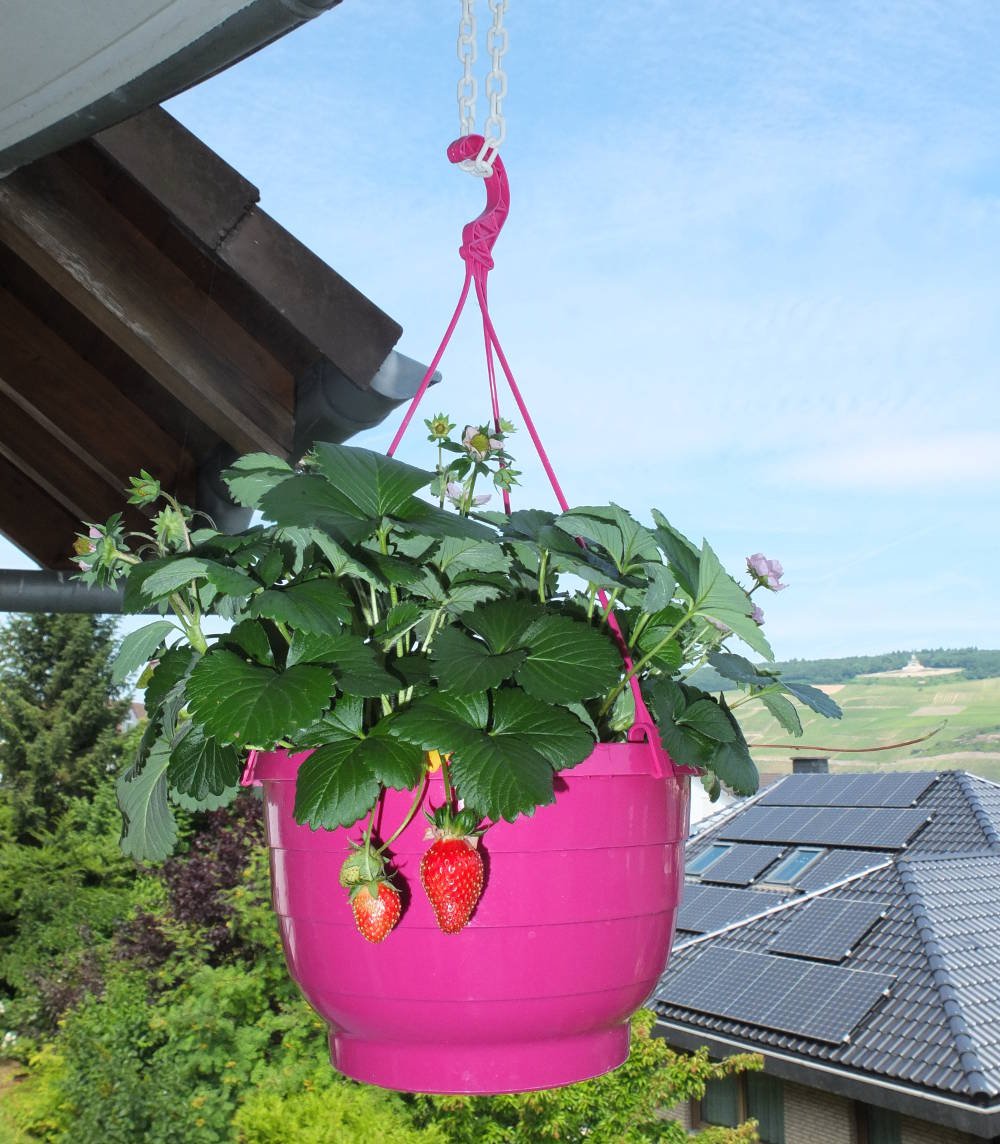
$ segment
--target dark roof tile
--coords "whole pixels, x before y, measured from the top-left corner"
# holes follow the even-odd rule
[[[848,1042],[837,1044],[686,1008],[675,995],[671,1006],[652,1000],[664,1018],[766,1051],[771,1048],[861,1073],[984,1104],[1000,1099],[1000,787],[966,774],[941,772],[916,802],[926,821],[897,853],[885,853],[900,844],[899,831],[880,852],[827,844],[828,853],[782,897],[751,888],[743,894],[761,894],[763,909],[778,901],[780,908],[746,921],[730,918],[725,934],[700,934],[686,945],[680,941],[664,982],[706,949],[719,945],[782,960],[768,948],[785,927],[800,919],[812,900],[869,900],[885,903],[886,913],[853,948],[843,967],[892,977],[891,989],[860,1019]],[[721,838],[747,837],[739,821],[749,807],[719,822],[696,839],[699,852]],[[789,807],[780,833],[794,835],[797,821],[816,821],[816,806]],[[826,783],[827,798],[836,797],[838,783]],[[810,784],[799,782],[798,790],[807,793]],[[908,789],[921,786],[909,775]],[[872,858],[881,865],[865,871]]]

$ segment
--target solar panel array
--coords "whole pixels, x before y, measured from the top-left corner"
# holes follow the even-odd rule
[[[700,933],[711,933],[733,923],[765,911],[783,900],[783,895],[777,893],[724,887],[701,883],[685,885],[683,899],[677,915],[677,929]]]
[[[791,882],[796,888],[807,893],[836,883],[851,875],[882,864],[891,855],[874,851],[848,850],[834,850],[821,857]]]
[[[886,911],[886,905],[868,900],[818,899],[806,905],[795,914],[770,943],[769,949],[774,952],[797,955],[835,963],[843,960]]]
[[[746,886],[779,858],[784,851],[784,847],[762,844],[736,844],[725,854],[701,872],[702,880],[736,886]]]
[[[901,849],[930,816],[923,810],[887,808],[877,809],[754,805],[736,817],[719,831],[719,838],[732,841],[865,847],[870,846],[885,850]]]
[[[707,947],[702,954],[664,977],[654,995],[658,1002],[765,1028],[837,1044],[848,1040],[851,1032],[891,986],[893,976],[820,963],[718,947]]]
[[[791,775],[774,785],[757,804],[763,806],[864,807],[910,807],[938,779],[936,772],[917,772],[908,774]]]

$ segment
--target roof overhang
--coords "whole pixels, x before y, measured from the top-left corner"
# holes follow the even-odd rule
[[[48,4],[0,0],[0,75],[4,76],[0,99],[0,176],[100,131],[177,94],[238,61],[337,4],[340,0],[131,0],[90,0],[85,4]]]
[[[653,1033],[677,1048],[693,1052],[705,1046],[713,1058],[720,1059],[738,1053],[755,1053],[763,1057],[767,1074],[825,1092],[892,1110],[904,1115],[934,1123],[981,1138],[990,1139],[1000,1135],[1000,1101],[983,1107],[940,1092],[894,1083],[891,1079],[858,1072],[820,1061],[782,1052],[753,1042],[734,1039],[658,1017]]]
[[[153,108],[96,136],[35,161],[0,181],[0,532],[51,573],[71,570],[71,545],[81,521],[102,521],[121,509],[128,477],[146,467],[170,490],[227,529],[245,527],[250,513],[231,504],[218,475],[238,454],[263,450],[296,461],[314,440],[342,441],[379,423],[419,386],[425,367],[393,350],[402,327],[259,208],[257,189],[163,110]],[[0,610],[22,610],[30,600],[41,610],[59,610],[70,598],[59,578],[18,575],[0,582]],[[145,520],[134,513],[127,526],[142,528]]]

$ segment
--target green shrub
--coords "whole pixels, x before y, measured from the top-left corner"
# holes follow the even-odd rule
[[[381,1090],[340,1080],[327,1063],[305,1078],[298,1090],[283,1093],[264,1086],[250,1095],[236,1115],[235,1124],[239,1144],[352,1144],[448,1144],[451,1138],[442,1127],[434,1125],[421,1128],[415,1126],[400,1098]]]
[[[623,1066],[601,1077],[568,1087],[492,1097],[420,1096],[410,1098],[417,1124],[442,1126],[455,1144],[539,1144],[544,1141],[585,1141],[589,1144],[650,1144],[654,1142],[720,1144],[758,1139],[752,1128],[711,1130],[706,1134],[690,1138],[678,1123],[664,1119],[661,1112],[683,1100],[704,1096],[705,1081],[745,1069],[761,1069],[761,1058],[750,1055],[734,1056],[718,1064],[709,1061],[706,1050],[691,1055],[675,1052],[661,1039],[651,1036],[656,1017],[646,1009],[633,1018],[631,1054]]]

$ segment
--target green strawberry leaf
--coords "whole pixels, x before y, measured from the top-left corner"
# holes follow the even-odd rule
[[[229,806],[241,792],[243,788],[238,784],[225,788],[219,795],[209,794],[197,799],[170,787],[170,798],[184,809],[194,812],[212,811]]]
[[[244,745],[268,746],[318,718],[330,703],[332,682],[329,672],[320,667],[298,664],[281,673],[244,661],[226,650],[215,650],[203,656],[192,672],[187,684],[188,701],[193,718],[205,728],[206,734],[225,743],[235,742]]]
[[[433,474],[406,464],[383,454],[354,446],[348,447],[330,443],[317,443],[312,450],[318,469],[343,498],[356,507],[358,516],[378,519],[384,516],[393,516],[409,508],[414,500],[413,494],[427,486],[433,478]]]
[[[112,680],[117,683],[121,683],[130,675],[144,666],[163,643],[166,637],[177,629],[173,622],[165,620],[159,620],[144,626],[130,633],[123,639],[114,662],[112,673]]]
[[[189,674],[198,657],[190,647],[170,648],[161,655],[145,689],[144,701],[147,711],[151,715],[162,707],[171,691]]]
[[[220,796],[228,789],[238,785],[242,769],[242,754],[232,746],[219,744],[216,740],[206,737],[202,727],[188,721],[175,736],[171,747],[168,777],[171,788],[197,801],[213,796]]]
[[[536,806],[549,804],[555,801],[553,786],[554,773],[547,760],[530,745],[516,739],[499,740],[485,736],[467,745],[463,745],[452,757],[451,772],[456,789],[463,800],[483,817],[513,821],[520,815],[532,815]]]
[[[123,830],[120,843],[123,853],[139,861],[158,861],[170,856],[177,839],[176,823],[167,800],[167,769],[170,759],[169,744],[161,738],[152,748],[140,774],[132,767],[118,779],[116,786],[118,804],[123,816]]]
[[[323,477],[312,474],[296,474],[271,489],[260,498],[260,509],[266,518],[283,529],[298,527],[308,529],[318,529],[330,534],[336,541],[354,545],[375,534],[379,524],[379,519],[364,516],[349,499],[341,495]]]
[[[341,625],[351,619],[351,602],[343,587],[335,579],[319,578],[296,583],[286,588],[267,590],[255,598],[250,607],[252,616],[269,618],[304,632],[333,634],[341,631]]]
[[[529,648],[529,654],[515,675],[517,682],[529,694],[551,703],[569,703],[589,698],[611,688],[618,680],[622,671],[622,657],[609,637],[586,624],[566,616],[546,615],[533,622],[522,637]]]
[[[389,648],[422,621],[428,613],[426,609],[412,601],[405,601],[394,606],[379,623],[375,630],[375,635],[385,649]]]
[[[734,732],[734,739],[729,742],[717,743],[709,763],[713,772],[737,795],[750,795],[756,792],[759,785],[759,774],[750,753],[739,724],[728,707],[724,697],[720,697],[719,706],[731,725]]]
[[[725,713],[715,701],[709,698],[699,699],[687,707],[677,721],[681,726],[695,730],[711,740],[722,743],[730,743],[736,739],[736,733]]]
[[[330,667],[340,690],[356,696],[376,697],[401,690],[401,681],[386,670],[374,647],[360,637],[344,631],[335,635],[312,634],[296,631],[293,636],[286,662],[287,668],[299,663],[323,664]]]
[[[807,707],[824,717],[840,719],[843,715],[843,711],[836,702],[825,693],[815,687],[801,683],[789,682],[779,679],[782,688]]]
[[[495,693],[489,735],[496,741],[511,742],[517,740],[528,744],[544,758],[555,771],[575,766],[591,754],[594,746],[594,738],[578,717],[560,707],[555,707],[515,688],[507,688]]]
[[[697,594],[695,602],[699,614],[713,618],[723,623],[752,648],[773,661],[773,653],[759,626],[751,617],[753,606],[746,591],[727,574],[706,540],[702,550]]]
[[[438,692],[418,697],[409,707],[396,713],[390,721],[390,733],[425,750],[439,750],[448,754],[463,745],[477,741],[489,718],[489,705],[487,697],[483,694],[464,696]]]
[[[260,498],[278,484],[294,474],[292,467],[280,457],[265,453],[252,453],[240,457],[227,469],[220,474],[228,487],[231,495],[238,504],[255,509],[259,507]]]
[[[775,683],[775,676],[762,672],[746,658],[732,653],[716,651],[709,655],[708,662],[721,675],[736,682],[763,687]]]
[[[798,712],[793,704],[785,696],[766,691],[758,696],[772,715],[786,732],[796,736],[801,736],[803,732],[801,721]]]
[[[697,595],[700,573],[701,556],[697,548],[685,537],[673,527],[659,511],[654,509],[651,514],[657,527],[653,530],[653,534],[665,554],[679,584],[692,600]]]
[[[527,652],[519,649],[497,655],[492,654],[486,644],[471,637],[456,628],[445,628],[435,636],[432,657],[440,688],[445,691],[461,695],[478,693],[497,687],[503,680],[508,679],[524,658]]]
[[[608,553],[620,573],[630,572],[637,561],[659,561],[660,555],[656,544],[648,530],[635,521],[627,511],[616,505],[605,507],[595,507],[587,506],[571,510],[555,520],[556,526],[573,538],[579,537],[588,542],[596,542]]]
[[[274,655],[264,626],[258,620],[243,620],[219,638],[219,645],[243,654],[256,662],[266,666],[274,666]]]
[[[370,811],[380,792],[380,783],[371,763],[371,748],[381,746],[383,741],[361,740],[351,738],[321,746],[303,762],[298,772],[294,812],[295,820],[314,829],[321,827],[329,829],[351,826]]]
[[[524,646],[523,636],[528,627],[544,614],[540,606],[523,600],[499,600],[476,607],[473,611],[462,614],[462,623],[484,639],[492,652],[501,654]]]
[[[432,559],[439,570],[452,577],[464,571],[487,573],[506,573],[510,567],[511,560],[496,543],[490,543],[466,538],[446,537],[441,542]]]
[[[669,569],[657,560],[648,562],[644,566],[645,573],[649,579],[649,585],[645,593],[642,608],[644,612],[652,614],[663,610],[671,606],[677,587],[677,580]]]

